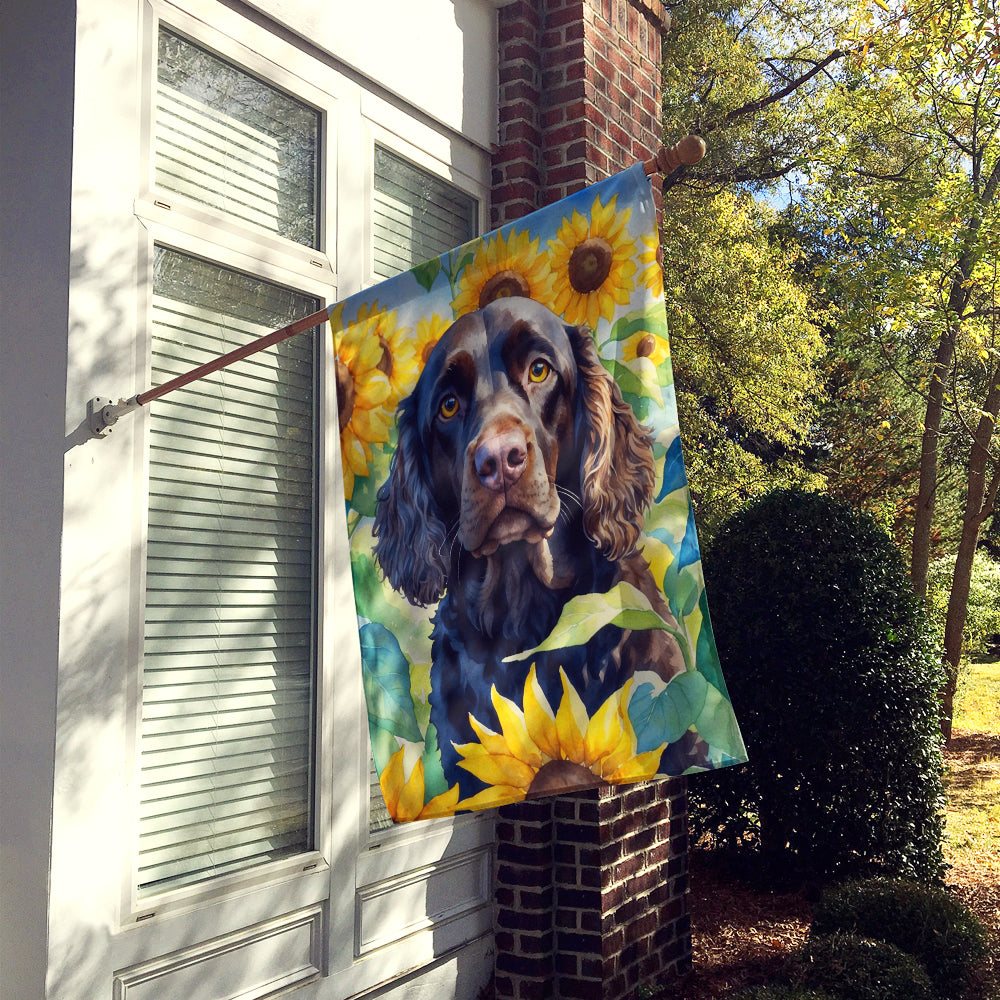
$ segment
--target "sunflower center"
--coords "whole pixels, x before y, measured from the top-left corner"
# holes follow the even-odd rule
[[[492,276],[484,285],[479,296],[478,307],[482,308],[496,299],[516,296],[523,297],[530,297],[530,288],[527,281],[522,274],[512,270],[501,270]]]
[[[343,431],[350,421],[353,412],[355,397],[355,388],[353,379],[347,365],[338,358],[336,362],[336,384],[339,430]]]
[[[379,371],[386,375],[386,377],[391,379],[393,367],[392,355],[388,342],[380,335],[378,338],[382,351],[380,359],[376,366]]]
[[[543,765],[534,776],[528,789],[528,797],[551,795],[570,790],[594,787],[604,784],[603,780],[582,764],[564,760],[553,760]]]
[[[613,247],[602,237],[591,237],[577,245],[572,252],[568,266],[568,274],[571,286],[579,293],[589,293],[598,289],[607,278],[610,273],[613,261]]]
[[[654,353],[656,346],[656,342],[654,336],[648,333],[641,338],[636,347],[636,357],[649,357]]]

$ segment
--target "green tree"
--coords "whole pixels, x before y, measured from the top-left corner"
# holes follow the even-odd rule
[[[665,288],[679,413],[684,430],[686,455],[692,490],[698,501],[699,523],[708,533],[740,504],[776,485],[809,481],[802,456],[815,415],[815,402],[822,374],[823,343],[807,309],[808,301],[793,272],[791,251],[770,237],[774,212],[750,198],[725,192],[711,197],[677,193],[665,226]]]
[[[924,0],[892,5],[880,1],[854,26],[866,56],[843,84],[825,94],[835,130],[812,169],[812,192],[843,244],[829,266],[854,301],[868,304],[846,319],[875,340],[891,365],[904,355],[922,354],[922,372],[913,388],[924,401],[910,569],[914,590],[924,595],[934,536],[944,442],[951,433],[966,453],[957,552],[944,633],[944,655],[949,674],[943,693],[942,727],[948,735],[973,563],[982,527],[992,517],[1000,478],[994,447],[994,426],[1000,406],[1000,345],[997,341],[997,240],[1000,235],[1000,70],[997,57],[1000,28],[995,0]]]
[[[666,135],[678,137],[692,130],[709,138],[708,154],[695,168],[677,170],[666,182],[668,193],[664,225],[664,273],[678,399],[690,476],[700,524],[707,535],[739,505],[777,485],[817,481],[807,467],[809,440],[822,384],[825,349],[796,263],[797,245],[778,229],[775,209],[754,196],[793,172],[802,161],[801,132],[813,113],[815,82],[843,53],[823,49],[831,35],[827,22],[806,4],[787,6],[714,1],[707,3],[683,2],[672,7],[674,22],[664,53],[664,123]],[[786,29],[789,15],[795,20],[795,37]]]

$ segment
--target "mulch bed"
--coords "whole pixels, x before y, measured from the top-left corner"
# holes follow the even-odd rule
[[[692,921],[693,971],[680,982],[665,989],[662,1000],[723,1000],[744,988],[774,981],[786,960],[808,937],[812,911],[809,891],[768,891],[744,883],[729,870],[716,851],[692,850],[689,857],[691,876],[690,908]],[[951,867],[945,882],[985,924],[991,937],[991,954],[970,986],[969,1000],[1000,1000],[1000,858],[982,855]],[[958,770],[979,759],[1000,759],[1000,738],[957,733],[946,751],[948,766]]]

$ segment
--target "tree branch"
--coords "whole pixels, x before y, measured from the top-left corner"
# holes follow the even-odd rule
[[[754,114],[773,104],[777,103],[824,70],[834,62],[847,55],[847,50],[835,49],[819,62],[814,65],[809,71],[794,79],[786,86],[777,91],[728,112],[721,121],[712,125],[702,127],[701,134],[707,134],[738,118]]]

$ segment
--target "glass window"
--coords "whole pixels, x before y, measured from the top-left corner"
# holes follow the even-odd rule
[[[458,188],[419,168],[383,147],[376,145],[374,164],[373,236],[374,271],[379,280],[389,278],[470,240],[478,233],[476,200]],[[382,795],[373,759],[370,763],[369,823],[372,833],[393,826]]]
[[[320,112],[161,26],[159,40],[154,139],[155,183],[159,189],[177,193],[235,218],[308,247],[318,247],[318,183]]]
[[[142,698],[139,888],[141,897],[312,848],[316,495],[314,464],[316,416],[315,335],[313,331],[292,338],[159,399],[150,406],[149,504]],[[315,298],[170,249],[155,248],[151,384],[156,385],[318,309]]]
[[[374,272],[379,279],[389,278],[466,242],[477,235],[477,201],[462,190],[419,168],[383,147],[375,145],[373,225]]]

